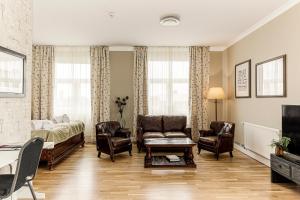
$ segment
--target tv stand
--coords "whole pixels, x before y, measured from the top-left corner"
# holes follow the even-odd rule
[[[275,154],[271,154],[271,180],[273,183],[292,182],[296,183],[296,184],[300,185],[300,157],[289,153],[285,153],[283,157],[276,156]]]

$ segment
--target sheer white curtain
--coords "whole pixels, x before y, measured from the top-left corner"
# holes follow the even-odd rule
[[[71,120],[80,120],[84,121],[86,128],[85,134],[90,136],[91,132],[91,88],[90,90],[91,81],[90,52],[89,47],[55,47],[55,67],[54,90],[54,116],[64,114],[68,114]]]
[[[148,47],[148,100],[149,114],[156,115],[184,115],[189,116],[189,52],[189,48],[185,47]]]

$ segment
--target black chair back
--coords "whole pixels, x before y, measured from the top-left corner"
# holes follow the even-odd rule
[[[41,138],[36,137],[31,139],[27,142],[24,145],[20,151],[18,159],[18,162],[12,187],[12,191],[15,191],[19,189],[24,186],[25,183],[32,180],[35,176],[39,163],[42,150],[44,142],[45,141]]]

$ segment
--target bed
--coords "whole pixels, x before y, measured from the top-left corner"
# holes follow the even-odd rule
[[[65,158],[77,148],[81,145],[83,147],[85,142],[84,137],[84,123],[80,121],[72,121],[68,123],[59,123],[54,125],[51,129],[47,130],[43,129],[33,130],[31,132],[31,137],[42,137],[45,141],[53,144],[53,146],[49,148],[44,148],[41,155],[41,161],[46,161],[48,165],[49,170],[53,170],[53,166],[63,159]]]

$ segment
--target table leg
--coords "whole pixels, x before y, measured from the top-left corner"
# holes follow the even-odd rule
[[[147,147],[146,159],[147,158],[149,160],[151,160],[152,156],[151,149],[151,147]]]

